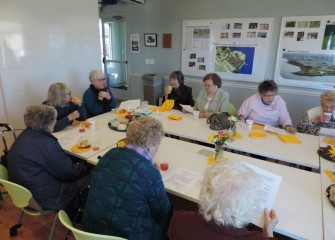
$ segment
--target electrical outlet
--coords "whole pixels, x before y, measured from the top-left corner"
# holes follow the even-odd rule
[[[150,59],[150,64],[154,64],[154,59]]]
[[[148,64],[150,64],[150,59],[145,59],[145,63]]]

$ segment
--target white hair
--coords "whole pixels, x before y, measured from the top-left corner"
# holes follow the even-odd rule
[[[260,200],[259,191],[259,175],[243,163],[230,160],[220,163],[218,163],[206,170],[200,196],[199,211],[207,221],[213,220],[217,225],[232,226],[239,228],[246,226],[253,218],[258,210],[258,205]]]

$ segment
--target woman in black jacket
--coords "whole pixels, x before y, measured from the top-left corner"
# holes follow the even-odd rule
[[[167,99],[173,99],[174,101],[174,109],[181,110],[182,110],[182,108],[179,104],[194,106],[194,100],[192,94],[192,88],[184,85],[184,76],[182,72],[180,71],[175,71],[170,74],[169,81],[170,79],[170,85],[166,86],[165,89],[165,94],[163,98],[163,102]]]

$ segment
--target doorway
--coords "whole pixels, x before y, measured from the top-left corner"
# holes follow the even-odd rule
[[[126,92],[128,88],[127,79],[127,56],[126,33],[126,18],[122,16],[112,16],[107,18],[106,17],[100,18],[100,36],[102,49],[101,51],[103,62],[103,68],[105,73],[107,77],[107,83],[109,87],[116,89],[126,90]]]

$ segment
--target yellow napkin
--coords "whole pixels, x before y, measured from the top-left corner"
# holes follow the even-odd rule
[[[278,135],[278,137],[282,142],[287,143],[301,143],[301,142],[298,138],[293,135]]]
[[[212,165],[216,163],[215,159],[214,161],[214,156],[213,155],[209,155],[208,158],[207,163],[208,165]],[[224,157],[224,155],[220,161],[221,163],[221,161],[225,161],[229,159],[228,157]]]
[[[174,106],[174,100],[172,99],[166,99],[161,107],[163,110],[167,110],[167,111],[172,109]]]
[[[169,118],[167,119],[174,120],[180,120],[183,118],[181,116],[171,115],[167,117]]]
[[[255,130],[263,130],[264,128],[264,126],[263,125],[253,124],[252,129]]]
[[[76,121],[73,121],[72,125],[73,127],[77,127],[81,125],[81,127],[89,128],[89,123],[86,121],[80,121],[74,120]]]
[[[327,175],[331,182],[332,181],[334,184],[335,182],[335,178],[332,171],[330,170],[324,170],[325,174]]]
[[[118,118],[125,118],[127,114],[128,116],[128,113],[119,113],[118,116]]]
[[[235,139],[240,139],[244,137],[238,132],[237,131],[233,137]]]
[[[153,112],[156,112],[157,110],[161,112],[165,112],[166,110],[161,107],[150,107],[149,110]]]

